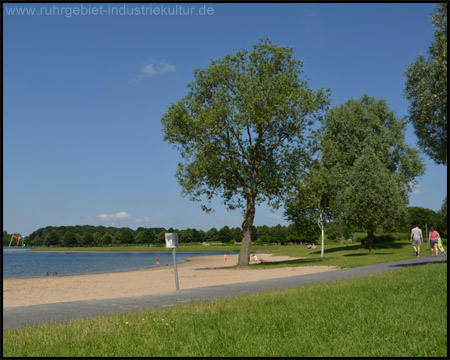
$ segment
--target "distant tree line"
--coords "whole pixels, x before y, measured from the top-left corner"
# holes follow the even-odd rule
[[[212,243],[233,244],[242,240],[242,229],[225,226],[220,229],[212,228],[207,231],[188,228],[183,230],[159,227],[149,228],[140,227],[135,230],[126,227],[122,228],[87,225],[79,225],[75,226],[49,226],[38,229],[24,239],[26,246],[51,246],[80,247],[132,245],[145,245],[156,246],[164,244],[166,231],[178,233],[180,242],[185,243]],[[312,221],[306,219],[290,226],[253,226],[252,233],[252,241],[256,244],[276,244],[316,242],[320,234],[320,228]],[[447,204],[446,198],[440,211],[436,212],[432,210],[420,207],[408,207],[407,216],[399,223],[389,228],[383,229],[385,233],[390,232],[407,232],[415,225],[419,225],[425,233],[426,225],[435,227],[443,237],[447,238]],[[353,232],[363,229],[351,228],[337,222],[326,223],[327,237],[331,240],[349,239]],[[8,246],[11,240],[11,234],[3,230],[3,246]],[[16,245],[14,240],[12,245]]]

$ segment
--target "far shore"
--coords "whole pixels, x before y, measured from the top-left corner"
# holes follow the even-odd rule
[[[93,274],[25,279],[3,279],[3,308],[86,300],[106,299],[147,295],[168,292],[176,290],[175,283],[174,270],[173,265],[132,271],[102,274]],[[188,262],[177,264],[179,285],[179,290],[218,285],[247,282],[321,272],[338,270],[338,267],[332,266],[287,267],[272,269],[242,269],[233,267],[237,265],[238,255],[228,254],[225,260],[224,255],[217,255],[197,257],[185,257]],[[258,254],[258,259],[268,262],[272,262],[299,259],[286,256],[273,256],[269,254]]]

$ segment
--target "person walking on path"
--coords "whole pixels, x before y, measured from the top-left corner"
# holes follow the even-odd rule
[[[420,246],[423,241],[423,236],[422,231],[417,224],[416,227],[411,230],[411,233],[410,240],[412,243],[413,248],[416,254],[416,256],[420,256]]]
[[[435,256],[438,256],[438,240],[440,235],[439,234],[433,227],[430,227],[429,237],[431,250],[431,256],[433,256],[433,249],[435,252]]]

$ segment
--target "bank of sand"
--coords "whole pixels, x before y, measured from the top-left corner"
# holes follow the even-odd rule
[[[152,268],[135,271],[101,274],[93,274],[70,276],[54,276],[42,278],[16,279],[3,279],[3,308],[12,307],[75,301],[137,296],[161,293],[175,290],[174,266],[162,266],[156,268]],[[337,267],[326,266],[288,267],[273,269],[249,269],[227,268],[237,264],[238,255],[228,255],[226,261],[222,255],[199,257],[186,257],[188,261],[177,265],[180,290],[201,287],[254,281],[337,270]],[[285,256],[273,256],[265,254],[258,254],[259,259],[270,262],[297,259]]]

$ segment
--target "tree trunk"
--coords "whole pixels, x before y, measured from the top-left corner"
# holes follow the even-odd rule
[[[373,246],[373,241],[374,231],[372,230],[368,230],[368,240],[369,254],[373,253],[372,252]]]
[[[321,259],[324,255],[324,225],[323,220],[322,213],[320,213],[320,217],[319,224],[321,231]]]
[[[244,216],[244,220],[242,224],[243,236],[241,248],[238,261],[238,266],[245,265],[249,265],[249,260],[251,245],[251,232],[253,224],[255,213],[255,200],[256,196],[251,195],[247,200],[247,206],[246,211]]]

